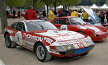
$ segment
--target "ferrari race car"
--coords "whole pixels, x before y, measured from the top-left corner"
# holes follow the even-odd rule
[[[107,33],[108,35],[107,30],[105,27],[93,25],[86,25],[86,24],[81,18],[77,17],[73,17],[69,16],[70,17],[59,17],[51,21],[50,22],[54,24],[57,28],[64,30],[76,31],[77,32],[85,34],[91,37],[93,41],[102,41],[106,39],[107,39]]]
[[[8,17],[9,18],[13,18],[13,14],[9,14]],[[15,15],[15,18],[18,18],[18,15]]]
[[[85,9],[86,13],[90,16],[89,17],[88,21],[84,21],[87,23],[91,25],[103,26],[107,28],[108,28],[108,24],[106,19],[104,22],[104,24],[102,24],[101,19],[97,16],[95,12],[93,12],[93,10],[91,8],[89,9],[82,7],[84,11]],[[105,21],[106,21],[106,22],[105,23]]]
[[[94,11],[90,8],[88,8],[82,7],[84,11],[85,9],[86,13],[90,16],[89,17],[88,21],[84,21],[87,23],[91,25],[103,26],[102,25],[100,19],[95,13],[96,12],[92,12]]]
[[[12,47],[16,47],[18,45],[35,52],[36,56],[37,56],[38,60],[42,62],[50,60],[53,57],[51,56],[62,57],[70,57],[79,56],[83,56],[87,54],[88,54],[88,52],[94,48],[94,43],[89,36],[88,36],[72,31],[58,30],[54,25],[49,22],[47,22],[43,20],[24,20],[26,21],[16,22],[9,26],[8,27],[5,31],[4,35],[6,47],[10,48]]]

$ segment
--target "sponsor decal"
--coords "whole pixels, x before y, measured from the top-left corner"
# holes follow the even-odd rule
[[[32,43],[28,42],[26,42],[25,45],[31,48],[33,48],[33,47]]]
[[[68,30],[68,29],[67,25],[63,25],[59,28],[62,30]]]
[[[9,33],[13,33],[13,31],[9,29],[8,30]]]
[[[53,40],[49,38],[45,37],[44,38],[45,42],[49,43],[50,45],[53,41]]]
[[[42,41],[44,39],[42,37],[36,36],[29,34],[23,33],[23,38],[24,36],[25,40],[33,42],[38,41]]]
[[[73,46],[77,49],[80,47],[76,44],[73,44]]]
[[[17,43],[20,45],[22,45],[22,34],[19,30],[15,35],[16,40],[16,44]]]
[[[57,36],[52,37],[58,41],[68,40],[77,39],[84,38],[85,36],[80,34],[76,34],[74,35],[62,36],[57,37],[59,36]]]
[[[84,45],[80,43],[76,45],[80,46],[78,47],[84,47]]]

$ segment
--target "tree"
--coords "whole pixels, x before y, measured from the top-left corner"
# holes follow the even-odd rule
[[[78,4],[81,5],[91,5],[92,4],[91,0],[80,0],[82,1]]]
[[[36,4],[36,8],[40,8],[44,6],[46,5],[42,2],[44,1],[38,0],[37,0]]]
[[[52,3],[51,0],[41,0],[47,7],[47,18],[48,16],[48,6]]]
[[[28,8],[33,2],[33,0],[25,0],[24,7]]]
[[[33,0],[33,9],[36,10],[36,6],[37,0]]]
[[[108,4],[108,0],[106,0],[106,4]]]
[[[56,11],[56,5],[60,4],[59,5],[62,4],[60,5],[67,6],[71,6],[76,5],[80,3],[80,0],[40,0],[43,1],[44,5],[45,3],[47,7],[47,16],[48,14],[48,6],[53,4],[55,8]]]
[[[3,33],[5,28],[8,26],[6,14],[6,9],[5,4],[5,0],[0,0],[1,8],[1,13],[2,11],[1,16],[1,33]]]
[[[12,8],[15,7],[25,6],[24,5],[25,0],[5,0],[7,6],[11,6],[10,7],[12,13]]]
[[[106,3],[106,0],[91,0],[92,3],[95,3],[99,5],[102,5]]]
[[[25,0],[6,0],[5,3],[6,1],[6,5],[13,7],[25,6],[24,5]]]

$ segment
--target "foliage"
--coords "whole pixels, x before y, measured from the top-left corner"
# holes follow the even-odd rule
[[[106,4],[108,4],[108,0],[106,0]]]
[[[38,0],[37,0],[36,7],[36,8],[40,8],[45,5],[43,2],[44,1]]]
[[[24,6],[24,4],[25,0],[5,0],[6,4],[7,5],[11,7],[17,7]]]
[[[80,3],[80,0],[63,0],[65,1],[61,1],[60,3],[65,6],[72,6],[76,5]]]
[[[25,0],[24,7],[28,8],[33,2],[33,0]]]
[[[82,1],[78,4],[80,5],[91,5],[91,3],[92,5],[91,0],[81,0]]]
[[[56,3],[58,4],[56,5],[58,5],[71,6],[76,5],[81,2],[79,1],[81,0],[40,0],[43,1],[46,5],[50,5]]]
[[[91,0],[92,3],[96,3],[98,5],[102,5],[106,3],[106,0]]]

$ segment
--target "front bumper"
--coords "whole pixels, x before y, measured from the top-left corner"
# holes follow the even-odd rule
[[[94,48],[94,45],[90,46],[85,48],[75,49],[68,50],[63,52],[58,52],[58,54],[54,53],[49,53],[52,54],[53,56],[60,57],[72,57],[81,55],[85,53],[87,53]],[[76,51],[77,51],[77,52],[76,53]]]
[[[95,41],[105,41],[103,40],[107,39],[108,33],[104,33],[106,34],[96,34],[96,36],[95,37],[91,37],[92,40]]]

